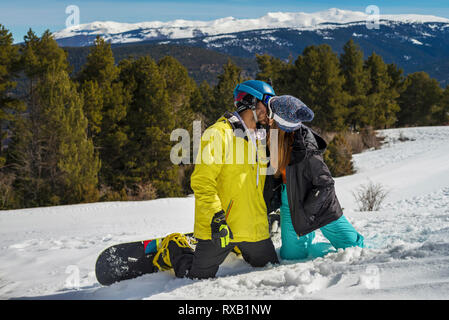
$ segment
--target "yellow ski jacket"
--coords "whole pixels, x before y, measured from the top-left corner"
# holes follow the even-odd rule
[[[256,143],[257,149],[254,144],[256,140],[246,136],[242,120],[235,115],[228,112],[203,133],[193,173],[191,177],[191,186],[195,195],[195,217],[194,236],[199,239],[211,239],[211,223],[213,215],[221,210],[225,211],[226,221],[233,234],[232,242],[254,242],[264,240],[270,237],[268,223],[266,207],[263,194],[267,164],[265,149],[262,143]]]

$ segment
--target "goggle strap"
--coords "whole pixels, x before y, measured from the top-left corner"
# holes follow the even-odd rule
[[[269,119],[273,119],[273,114],[272,109],[270,104],[271,100],[271,97],[267,96],[269,98],[264,100],[268,100],[267,103],[264,104],[267,106],[268,112],[268,117]]]

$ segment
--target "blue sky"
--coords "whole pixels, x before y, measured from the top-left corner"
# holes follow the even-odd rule
[[[15,42],[21,42],[27,30],[31,27],[36,33],[40,34],[45,30],[57,31],[65,27],[65,22],[68,16],[65,12],[67,5],[77,5],[80,10],[80,23],[99,21],[136,22],[159,20],[166,21],[177,19],[198,20],[211,20],[223,17],[232,16],[236,18],[256,18],[264,15],[268,12],[282,11],[287,12],[313,12],[335,7],[341,9],[364,11],[368,5],[378,5],[381,14],[410,13],[435,15],[449,18],[449,0],[399,0],[395,1],[373,0],[368,1],[360,0],[333,1],[327,0],[300,1],[286,0],[197,0],[166,0],[162,1],[142,0],[108,0],[0,0],[0,23],[6,26],[13,34]]]

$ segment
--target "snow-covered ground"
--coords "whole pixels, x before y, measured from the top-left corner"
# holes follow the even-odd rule
[[[217,279],[196,281],[187,279],[177,279],[171,272],[155,273],[104,288],[95,281],[94,270],[96,257],[104,248],[115,243],[162,236],[172,232],[187,232],[193,229],[194,198],[190,197],[139,202],[113,202],[9,211],[0,211],[0,298],[77,299],[323,299],[449,299],[449,126],[380,130],[387,143],[379,150],[367,151],[353,157],[358,174],[336,179],[337,192],[345,214],[359,232],[365,236],[367,248],[351,248],[330,253],[322,258],[311,258],[304,261],[284,261],[280,265],[254,269],[232,253],[220,268]],[[352,193],[356,188],[370,180],[383,185],[389,192],[382,209],[374,212],[358,212]],[[280,234],[273,237],[278,250],[280,245]],[[315,241],[326,242],[319,230]],[[410,138],[402,143],[398,137]]]

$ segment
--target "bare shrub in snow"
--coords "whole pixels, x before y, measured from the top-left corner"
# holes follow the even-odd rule
[[[355,192],[352,192],[355,199],[358,205],[360,211],[377,211],[388,194],[388,191],[379,183],[376,184],[371,181],[364,185],[360,185]]]
[[[14,176],[11,174],[5,174],[1,172],[0,173],[0,209],[9,209],[14,207],[14,197],[15,195],[13,186],[14,180]]]
[[[135,185],[133,190],[128,190],[128,199],[133,201],[152,200],[157,198],[157,191],[156,189],[151,182],[147,182],[147,183],[142,182],[135,184]]]
[[[360,134],[363,142],[364,148],[365,149],[369,149],[373,148],[377,150],[381,147],[382,143],[383,143],[384,137],[378,136],[376,131],[371,127],[369,126],[362,129],[361,128]]]
[[[351,132],[347,131],[349,132],[345,132],[344,137],[345,139],[351,147],[352,153],[353,154],[361,153],[365,148],[362,138],[362,136],[357,132]]]

